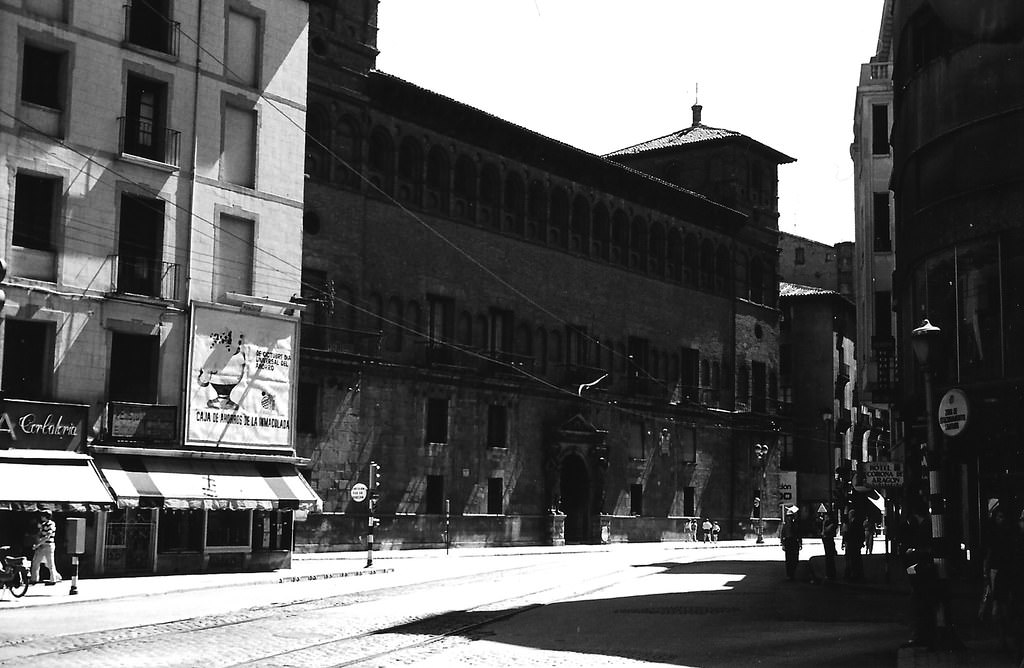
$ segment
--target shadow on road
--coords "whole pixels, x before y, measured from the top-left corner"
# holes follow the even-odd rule
[[[674,665],[699,666],[847,666],[858,668],[896,665],[897,648],[907,637],[907,592],[900,587],[869,579],[877,574],[869,571],[868,584],[810,584],[806,560],[803,581],[787,581],[782,563],[750,561],[708,561],[689,563],[671,561],[636,566],[653,572],[564,601],[535,606],[456,613],[387,630],[386,633],[459,635],[472,640],[515,645],[541,650],[589,654]]]

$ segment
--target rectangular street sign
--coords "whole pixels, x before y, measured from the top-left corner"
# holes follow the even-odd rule
[[[865,481],[868,486],[878,489],[901,487],[904,483],[904,466],[902,462],[868,462],[864,464],[865,468]]]

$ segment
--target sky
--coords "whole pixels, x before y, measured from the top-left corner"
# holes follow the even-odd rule
[[[379,0],[377,69],[594,154],[604,154],[690,126],[693,103],[699,98],[703,124],[740,132],[798,160],[779,169],[780,230],[830,244],[854,239],[853,164],[849,155],[860,66],[875,53],[883,0]]]

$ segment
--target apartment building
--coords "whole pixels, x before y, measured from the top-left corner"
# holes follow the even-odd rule
[[[290,560],[293,514],[316,508],[319,501],[297,471],[292,423],[299,309],[290,301],[300,290],[308,4],[300,0],[236,2],[14,0],[0,7],[0,255],[7,261],[2,336],[3,425],[0,476],[24,482],[0,487],[0,541],[19,546],[40,507],[56,511],[59,526],[74,516],[85,520],[87,538],[82,573],[124,574],[275,567]]]

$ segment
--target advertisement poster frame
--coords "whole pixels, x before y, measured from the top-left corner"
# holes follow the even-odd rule
[[[185,393],[184,440],[186,446],[210,446],[249,449],[294,451],[299,320],[291,316],[248,311],[236,306],[198,302],[193,302],[190,311],[190,335]]]

